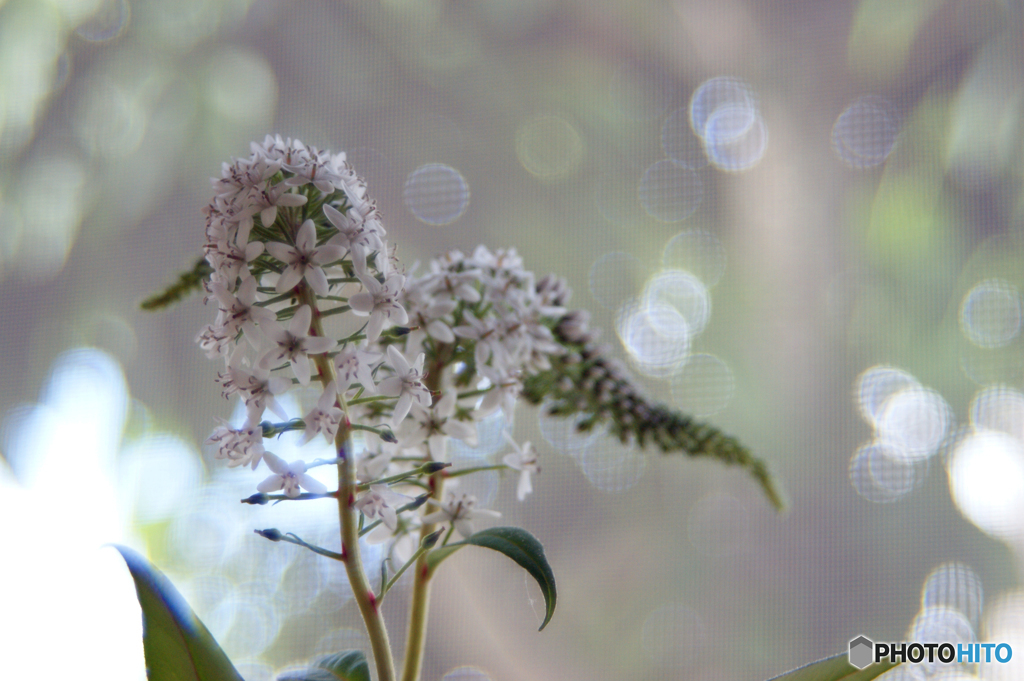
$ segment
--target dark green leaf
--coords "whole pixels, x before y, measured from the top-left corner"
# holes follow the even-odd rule
[[[143,616],[143,643],[149,681],[243,681],[223,651],[180,594],[166,577],[137,552],[123,546],[115,546],[126,562],[135,584]]]
[[[874,679],[895,666],[886,660],[871,665],[860,671],[849,663],[847,653],[842,653],[807,665],[768,680],[771,681],[868,681]]]
[[[499,552],[510,558],[526,570],[537,582],[544,597],[546,606],[546,615],[540,627],[541,631],[550,620],[554,612],[556,600],[556,591],[553,573],[546,559],[542,545],[534,536],[521,528],[509,527],[496,527],[477,532],[467,539],[434,550],[427,554],[427,562],[430,570],[434,571],[443,560],[462,547],[470,545],[488,548]]]
[[[313,667],[303,671],[289,673],[278,677],[278,681],[371,681],[369,667],[362,651],[352,650],[321,657],[315,662]]]
[[[365,656],[361,651],[351,650],[323,657],[317,660],[316,666],[329,671],[342,681],[370,681],[370,672]]]
[[[285,673],[277,677],[277,681],[337,681],[337,677],[329,671],[318,668],[309,668],[304,670]]]

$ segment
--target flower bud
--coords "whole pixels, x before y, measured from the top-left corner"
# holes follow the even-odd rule
[[[422,540],[421,545],[423,548],[428,549],[432,548],[437,542],[443,532],[443,528],[442,528],[427,536]]]
[[[277,542],[282,540],[283,536],[279,530],[275,528],[269,528],[271,529],[259,530],[254,530],[255,533],[271,541]]]

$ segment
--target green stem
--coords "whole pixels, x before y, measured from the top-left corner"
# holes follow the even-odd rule
[[[374,433],[386,442],[392,443],[397,442],[397,439],[390,428],[385,426],[379,427],[374,427],[357,424],[350,424],[350,430],[360,430]]]
[[[272,541],[281,541],[294,544],[308,549],[320,555],[339,561],[344,561],[344,556],[315,545],[310,544],[302,540],[296,535],[292,533],[279,534]],[[260,531],[256,530],[255,532],[265,537],[267,536],[267,531]]]
[[[385,484],[389,485],[422,475],[437,472],[452,465],[449,463],[435,465],[432,463],[426,463],[413,470],[359,484],[359,489],[369,489],[370,485]]]
[[[338,454],[338,508],[343,560],[354,598],[362,616],[367,631],[376,668],[378,681],[395,681],[395,669],[387,629],[376,599],[362,564],[359,545],[358,514],[354,506],[357,489],[354,455],[351,437],[352,428],[349,420],[348,405],[339,393],[336,404],[344,413],[344,418],[336,436],[335,443]],[[300,300],[311,306],[313,313],[310,329],[310,335],[324,336],[320,312],[316,305],[316,296],[303,281],[301,285]],[[323,354],[313,356],[319,379],[324,386],[336,379],[333,363]]]
[[[378,602],[382,601],[386,594],[410,566],[419,560],[429,549],[433,547],[441,531],[439,531],[423,540],[415,553],[410,558],[386,584],[382,582],[381,593]]]
[[[449,528],[445,535],[441,545],[446,546],[451,537],[453,533],[455,528],[454,523],[452,523]]]
[[[287,292],[274,297],[273,297],[265,301],[258,301],[253,304],[260,307],[265,307],[270,305],[289,300],[295,296],[292,292]]]
[[[492,385],[482,389],[477,389],[465,392],[459,393],[457,397],[461,400],[465,398],[474,397],[486,394],[493,390],[495,386]]]
[[[373,402],[389,400],[397,401],[397,397],[382,395],[377,395],[373,396],[363,397],[349,400],[349,405],[355,405]]]
[[[447,477],[458,477],[482,471],[497,470],[505,470],[509,469],[509,466],[502,464],[496,464],[492,465],[487,465],[455,470],[449,473]]]
[[[401,681],[419,681],[425,648],[431,581],[432,576],[424,552],[416,559],[413,588],[410,605],[408,629]],[[425,386],[436,396],[440,389],[443,370],[446,365],[445,347],[439,347],[425,379]],[[446,471],[439,471],[428,477],[428,488],[432,498],[439,502],[443,499]],[[420,530],[420,546],[437,531],[437,525],[432,523],[423,523]],[[423,460],[430,461],[429,452]]]
[[[412,501],[396,509],[396,514],[400,514],[407,511],[418,509],[426,500],[426,495],[416,498]],[[362,524],[363,517],[360,516],[359,536],[362,537],[375,529],[384,522],[379,519],[364,527]]]
[[[325,317],[344,313],[350,311],[351,309],[348,305],[344,305],[339,307],[329,309],[325,311],[321,312],[320,316]]]

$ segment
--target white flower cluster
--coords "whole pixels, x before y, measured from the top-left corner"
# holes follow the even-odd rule
[[[429,273],[409,280],[402,302],[417,330],[410,334],[410,344],[423,345],[432,356],[447,352],[458,365],[456,385],[470,385],[478,377],[494,388],[487,392],[476,412],[481,418],[501,407],[509,418],[520,390],[524,371],[550,368],[550,356],[561,354],[564,350],[553,338],[551,327],[566,311],[562,306],[568,290],[565,286],[537,286],[533,273],[523,269],[522,261],[514,249],[491,252],[481,245],[470,257],[456,250],[431,262]],[[546,285],[552,278],[542,280]]]
[[[209,440],[229,466],[258,466],[264,459],[273,473],[257,489],[298,497],[301,488],[319,495],[328,491],[308,473],[304,461],[287,463],[263,448],[263,437],[289,430],[303,430],[305,442],[322,435],[329,443],[357,428],[368,437],[356,469],[361,495],[354,503],[368,520],[378,520],[391,532],[407,530],[418,521],[403,522],[401,512],[420,505],[392,489],[415,462],[443,461],[449,437],[476,443],[476,421],[501,407],[510,417],[525,373],[551,368],[550,358],[564,351],[551,332],[569,295],[563,281],[550,277],[536,282],[514,250],[492,252],[480,246],[470,257],[456,251],[431,262],[426,274],[408,277],[396,268],[379,212],[343,154],[330,154],[290,139],[268,136],[262,144],[253,143],[251,157],[224,164],[221,177],[212,180],[215,196],[207,209],[205,255],[213,273],[206,284],[207,302],[217,305],[216,319],[198,334],[197,341],[210,358],[226,362],[218,378],[224,397],[240,396],[248,414],[243,426],[219,425]],[[315,376],[324,387],[316,405],[308,414],[291,420],[276,398],[296,384],[307,386]],[[484,514],[471,497],[445,499],[429,522],[444,518],[465,534],[471,517]],[[532,448],[509,441],[514,451],[503,459],[507,467],[520,472],[519,499],[532,490],[530,476],[540,470]],[[334,339],[324,329],[323,318],[350,312],[363,324],[356,332]],[[276,424],[262,420],[268,410],[284,421]]]

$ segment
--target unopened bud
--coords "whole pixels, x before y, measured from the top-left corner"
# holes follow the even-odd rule
[[[265,493],[256,493],[245,499],[241,499],[241,503],[244,503],[254,505],[263,505],[267,504],[269,500],[269,496]]]
[[[452,465],[451,463],[443,462],[429,462],[423,465],[423,471],[427,474],[433,474],[438,472]]]
[[[274,528],[259,530],[254,530],[255,533],[271,541],[275,542],[280,541],[283,537],[282,533],[278,529]]]
[[[442,528],[425,537],[421,542],[421,546],[426,549],[432,548],[437,542],[443,532],[443,528]]]
[[[397,439],[393,432],[389,429],[382,429],[379,435],[382,440],[387,443],[397,443]]]

